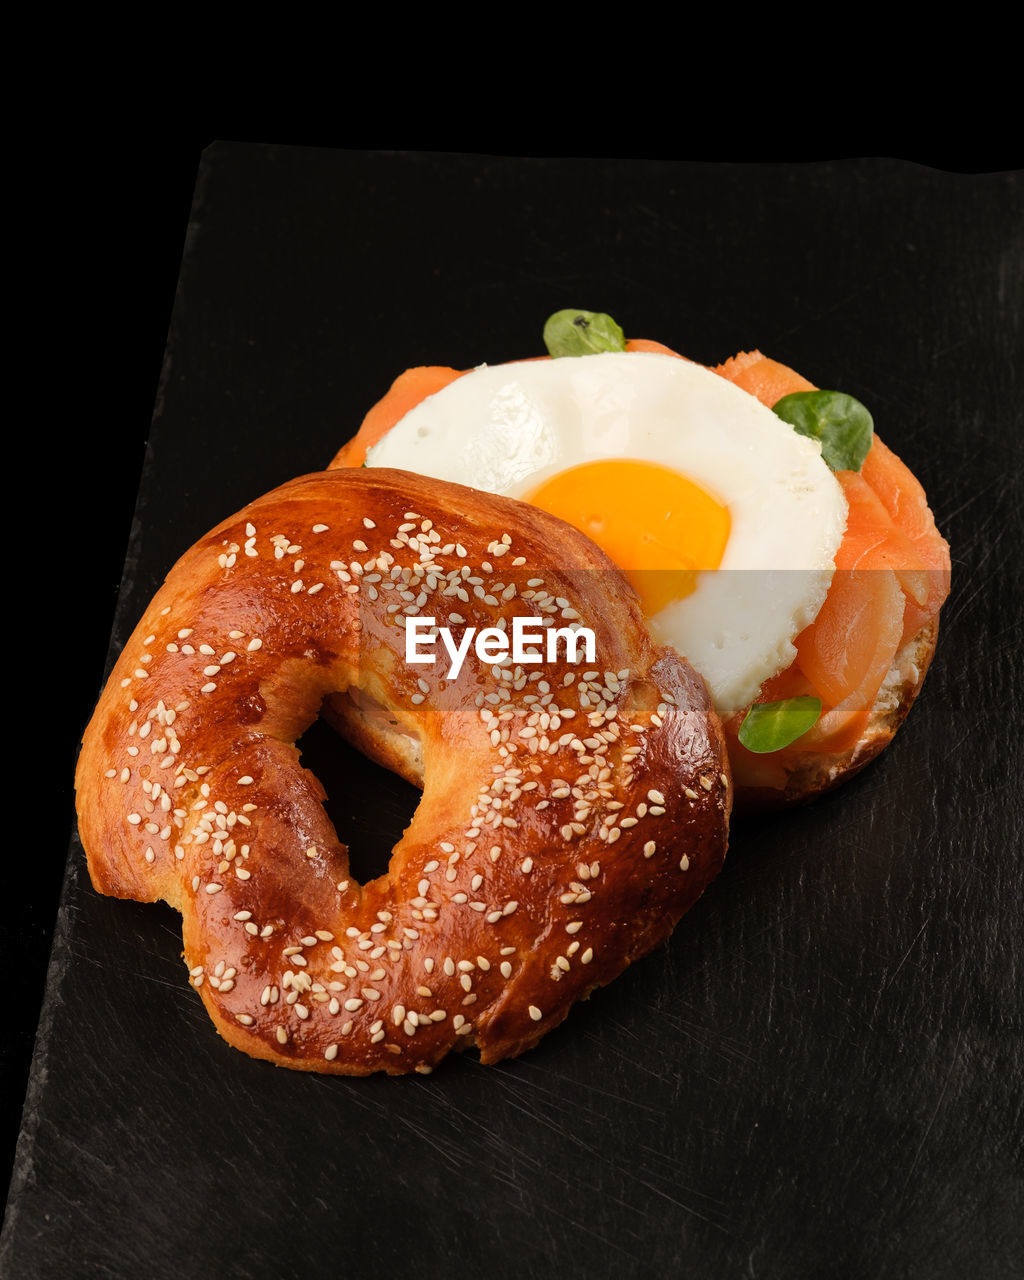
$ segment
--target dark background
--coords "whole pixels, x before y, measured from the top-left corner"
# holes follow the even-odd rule
[[[549,1261],[562,1271],[705,1265],[705,1274],[956,1275],[967,1266],[1009,1276],[1019,1258],[1020,936],[1019,735],[992,730],[1019,701],[1019,510],[1021,187],[1019,175],[973,176],[893,161],[715,165],[253,148],[239,144],[207,153],[205,195],[186,268],[119,622],[122,641],[171,560],[215,520],[290,474],[322,465],[400,368],[420,361],[465,365],[536,353],[544,315],[565,304],[607,309],[627,327],[711,362],[753,345],[869,402],[883,436],[922,477],[954,552],[954,588],[937,665],[905,733],[863,780],[802,814],[736,830],[728,870],[664,950],[591,1002],[532,1056],[487,1073],[465,1061],[437,1073],[439,1093],[423,1097],[423,1083],[303,1081],[226,1053],[195,1008],[179,972],[172,912],[102,901],[88,888],[74,843],[51,998],[5,1248],[33,1276],[66,1255],[73,1238],[86,1275],[154,1251],[169,1272],[191,1250],[170,1209],[198,1213],[230,1170],[260,1171],[262,1188],[322,1231],[332,1204],[363,1196],[352,1269],[401,1254],[372,1211],[378,1174],[389,1176],[405,1230],[423,1241],[422,1274],[434,1274],[453,1239],[470,1265],[509,1275]],[[198,138],[119,150],[107,176],[118,251],[89,273],[89,384],[110,418],[61,458],[87,547],[68,571],[82,621],[62,680],[78,722],[66,726],[66,814],[77,738],[97,695],[198,161]],[[4,1113],[12,1146],[56,901],[59,841],[50,844],[12,942],[22,970]],[[265,1252],[238,1264],[237,1275],[274,1274],[275,1248],[316,1268],[323,1255],[314,1230],[284,1252],[282,1225],[234,1188],[224,1193],[235,1217]],[[129,1241],[97,1210],[101,1201],[151,1203],[136,1180],[144,1174],[162,1201]],[[259,1139],[280,1145],[270,1172],[262,1167],[232,1101],[233,1086],[260,1109]],[[137,1005],[108,974],[125,944],[140,985]],[[200,1232],[200,1275],[223,1246]],[[326,1181],[315,1188],[298,1161],[307,1148]],[[102,1020],[83,1027],[82,1010],[97,999]],[[173,1156],[187,1150],[193,1192]],[[453,1200],[461,1190],[476,1197],[474,1214]],[[196,1110],[183,1079],[203,1082]]]

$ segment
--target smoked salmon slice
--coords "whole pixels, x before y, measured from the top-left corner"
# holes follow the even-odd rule
[[[841,754],[856,745],[881,686],[901,645],[912,639],[936,616],[949,591],[950,558],[948,546],[937,530],[921,484],[895,454],[876,435],[860,472],[836,472],[848,502],[847,528],[836,558],[836,572],[826,600],[816,619],[796,640],[797,666],[822,701],[824,714],[815,726],[797,742],[775,755],[775,773],[787,757],[795,758],[809,752]],[[795,371],[756,352],[741,352],[714,370],[772,408],[785,395],[816,388]],[[744,752],[748,785],[780,786],[761,759]],[[769,693],[770,682],[762,690],[759,702],[796,694]]]
[[[752,395],[769,408],[784,396],[795,392],[815,390],[814,385],[790,368],[765,357],[757,350],[750,352],[741,352],[715,367],[713,371]]]

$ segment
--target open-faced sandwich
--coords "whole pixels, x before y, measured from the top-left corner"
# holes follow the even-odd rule
[[[870,413],[848,394],[818,390],[805,377],[757,352],[742,353],[709,370],[654,341],[626,340],[610,316],[571,310],[554,314],[544,329],[550,357],[466,370],[431,366],[405,371],[334,459],[332,467],[397,467],[530,501],[587,533],[632,580],[655,638],[682,652],[706,679],[726,731],[738,803],[747,808],[806,800],[852,776],[889,743],[917,694],[935,649],[939,610],[949,591],[950,557],[918,480],[874,433]]]

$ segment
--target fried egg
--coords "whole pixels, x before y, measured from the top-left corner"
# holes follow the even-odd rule
[[[828,589],[848,513],[845,499],[816,442],[799,434],[753,397],[700,365],[655,353],[612,353],[479,367],[413,407],[367,455],[367,465],[395,467],[528,501],[577,526],[604,550],[636,587],[653,636],[681,652],[705,676],[718,712],[725,718],[752,702],[764,681],[791,665],[797,654],[792,641],[817,615]]]

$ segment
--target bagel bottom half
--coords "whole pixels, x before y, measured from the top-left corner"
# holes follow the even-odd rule
[[[475,1045],[488,1063],[528,1050],[582,998],[662,941],[716,873],[725,855],[731,796],[723,734],[702,681],[675,652],[653,646],[631,588],[593,543],[552,516],[516,502],[401,472],[373,468],[306,475],[258,499],[203,538],[176,564],[125,646],[85,734],[76,777],[79,826],[94,886],[103,893],[149,901],[164,899],[181,912],[188,974],[222,1036],[246,1053],[292,1068],[344,1073],[429,1071],[450,1049]],[[329,696],[348,734],[383,763],[422,783],[424,795],[383,876],[361,885],[349,875],[348,854],[323,811],[323,791],[294,746]],[[470,652],[456,678],[440,645],[434,664],[407,662],[407,627],[429,616],[459,637],[469,628],[492,628],[493,651]],[[550,661],[498,652],[519,615],[537,632],[593,630],[594,659],[573,662],[564,637]]]
[[[465,371],[441,367],[412,368],[401,374],[329,465],[333,468],[355,467],[397,457],[436,474],[537,497],[571,519],[606,532],[629,511],[628,521],[607,545],[635,566],[652,562],[662,535],[683,558],[695,553],[680,529],[658,533],[660,517],[688,508],[681,496],[626,498],[647,493],[621,466],[643,459],[693,481],[686,468],[702,455],[703,481],[738,521],[771,493],[741,554],[735,543],[728,554],[731,567],[763,565],[759,537],[779,533],[778,563],[832,564],[835,570],[827,598],[812,607],[813,590],[797,594],[780,615],[782,631],[767,622],[774,583],[767,584],[760,601],[729,597],[727,568],[716,585],[709,569],[686,608],[694,612],[681,631],[669,607],[651,605],[652,624],[665,642],[678,644],[709,677],[728,718],[725,726],[738,809],[749,811],[804,803],[852,777],[888,745],[918,695],[935,647],[940,609],[950,590],[950,556],[918,479],[876,435],[855,470],[830,471],[821,461],[800,477],[801,462],[779,490],[764,476],[726,496],[723,485],[747,474],[755,455],[768,460],[788,441],[789,431],[770,410],[789,395],[814,391],[811,381],[756,351],[742,352],[712,370],[700,368],[659,343],[630,339],[625,350],[579,358],[519,361]],[[746,686],[742,697],[765,703],[812,696],[821,703],[820,721],[797,740],[760,753],[747,749],[739,734],[746,712],[722,686],[757,672],[761,690]],[[806,483],[815,472],[818,497],[813,515],[825,537],[826,512],[840,496],[846,517],[841,543],[814,563],[815,525],[789,527],[786,499],[811,492]],[[621,489],[608,491],[575,469],[605,464]],[[531,468],[530,443],[538,431],[555,451]],[[758,642],[734,666],[734,640]],[[683,449],[668,425],[674,420],[691,433]],[[548,486],[560,476],[565,483],[557,497]],[[718,652],[731,658],[717,674]],[[750,426],[750,437],[734,430],[743,421]],[[528,428],[521,405],[531,405]]]

